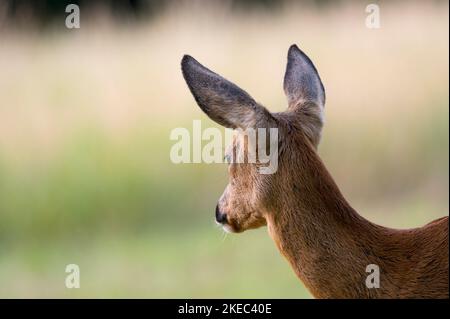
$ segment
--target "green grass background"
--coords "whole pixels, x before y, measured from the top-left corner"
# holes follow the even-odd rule
[[[188,53],[241,86],[272,111],[281,111],[287,106],[281,85],[289,44],[296,43],[315,61],[327,90],[326,125],[319,153],[346,197],[364,217],[386,226],[403,228],[416,227],[448,213],[448,6],[443,2],[432,3],[380,2],[382,29],[366,29],[364,4],[340,5],[319,9],[296,4],[273,12],[257,11],[244,13],[208,5],[171,7],[151,21],[134,26],[116,25],[106,17],[84,22],[80,30],[70,31],[61,27],[41,33],[4,28],[0,32],[0,201],[0,297],[137,297],[234,297],[311,298],[276,249],[265,228],[226,236],[214,224],[214,207],[227,182],[226,166],[201,164],[174,165],[170,162],[169,151],[174,142],[169,140],[170,131],[177,127],[191,127],[193,119],[202,119],[202,127],[216,126],[197,107],[182,78],[179,66],[182,55]],[[65,289],[65,265],[77,263],[81,271],[81,289]]]

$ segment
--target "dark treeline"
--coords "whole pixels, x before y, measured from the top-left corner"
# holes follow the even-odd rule
[[[83,14],[94,15],[97,9],[105,10],[109,16],[119,20],[136,21],[143,18],[149,18],[163,9],[168,5],[176,6],[177,4],[182,2],[185,4],[191,2],[187,0],[83,0],[0,0],[0,20],[6,20],[11,25],[31,25],[44,27],[56,22],[60,22],[66,16],[65,9],[68,4],[77,4]],[[291,0],[196,0],[197,3],[202,1],[209,2],[224,2],[232,8],[239,10],[247,10],[255,8],[272,10]],[[328,0],[307,0],[308,3],[320,6],[329,4],[334,1]]]

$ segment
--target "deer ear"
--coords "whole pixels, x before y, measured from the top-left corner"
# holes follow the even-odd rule
[[[325,91],[317,70],[308,56],[304,53],[294,44],[290,48],[288,52],[288,58],[284,81],[284,90],[288,100],[288,109],[298,114],[298,119],[306,134],[317,148],[318,143],[319,143],[323,121],[323,112],[325,101]]]
[[[325,102],[325,93],[323,85],[316,69],[309,57],[304,53],[294,44],[290,48],[288,52],[288,60],[284,80],[284,90],[287,97],[289,106],[294,107],[305,102],[311,102],[316,103],[319,107],[323,107]]]
[[[200,64],[200,63],[190,56],[185,55],[181,61],[182,72],[186,82],[197,103],[200,107],[212,120],[225,127],[234,129],[238,128],[245,129],[249,127],[254,127],[262,120],[267,117],[268,111],[257,103],[249,94],[234,84]]]

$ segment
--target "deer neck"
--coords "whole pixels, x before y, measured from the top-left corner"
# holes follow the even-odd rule
[[[287,183],[286,188],[273,209],[267,216],[267,221],[269,233],[282,253],[287,259],[298,276],[315,297],[325,298],[330,297],[359,297],[363,294],[368,293],[365,286],[366,266],[370,264],[371,249],[380,239],[378,233],[380,227],[369,222],[357,214],[343,197],[338,188],[317,155],[313,151],[308,154],[304,155],[299,167],[295,168],[295,176],[286,177]]]

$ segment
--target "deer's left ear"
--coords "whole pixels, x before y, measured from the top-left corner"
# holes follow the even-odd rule
[[[190,90],[199,106],[212,120],[225,127],[235,129],[237,128],[246,129],[250,127],[265,127],[267,122],[270,118],[270,114],[265,108],[261,106],[246,92],[236,85],[210,70],[202,65],[191,56],[185,55],[182,60],[181,64],[183,75]]]
[[[284,90],[288,100],[288,110],[293,111],[298,115],[297,119],[300,123],[305,133],[316,147],[320,140],[321,132],[323,125],[323,114],[325,102],[325,91],[317,70],[308,56],[299,49],[296,45],[292,45],[288,52],[288,60],[284,80]]]

